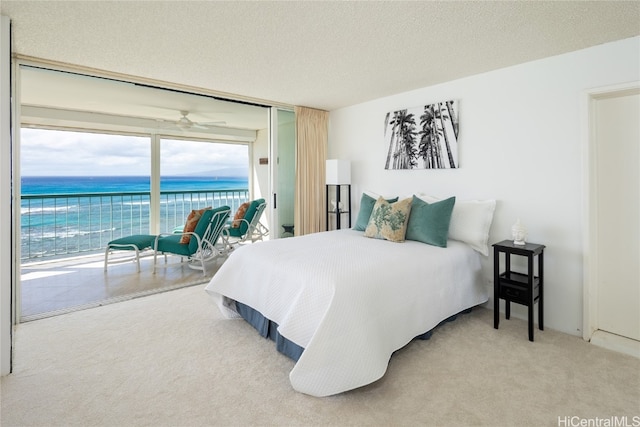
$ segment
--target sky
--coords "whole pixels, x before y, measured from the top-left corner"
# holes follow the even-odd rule
[[[21,132],[20,150],[21,176],[113,176],[150,175],[150,138],[143,137],[85,133],[23,128]],[[168,176],[190,174],[200,171],[209,171],[230,168],[248,168],[248,145],[218,143],[212,144],[190,141],[164,140],[161,144],[161,175]]]

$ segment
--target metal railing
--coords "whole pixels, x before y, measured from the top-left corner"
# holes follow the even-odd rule
[[[59,194],[41,195],[21,195],[21,260],[26,260],[103,250],[109,241],[129,235],[150,233],[150,192],[116,192],[110,193]],[[209,207],[230,206],[233,213],[244,202],[249,200],[249,193],[247,189],[228,189],[230,190],[164,191],[160,193],[160,231],[171,232],[175,227],[183,225],[191,210]]]

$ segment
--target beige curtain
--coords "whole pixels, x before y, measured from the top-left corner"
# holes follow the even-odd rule
[[[327,153],[328,131],[328,112],[304,107],[295,107],[296,127],[296,183],[294,217],[296,235],[303,235],[326,230],[326,223],[325,208],[326,204],[325,183],[325,166]]]

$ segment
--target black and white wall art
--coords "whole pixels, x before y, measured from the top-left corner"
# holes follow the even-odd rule
[[[458,113],[458,100],[450,100],[392,112],[386,114],[384,136],[388,146],[385,169],[437,169],[458,168],[458,132],[459,128]]]

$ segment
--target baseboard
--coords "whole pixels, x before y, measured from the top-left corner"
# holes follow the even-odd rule
[[[640,359],[640,341],[638,341],[617,335],[600,330],[596,330],[592,335],[590,341],[594,345],[614,351],[626,354]]]

